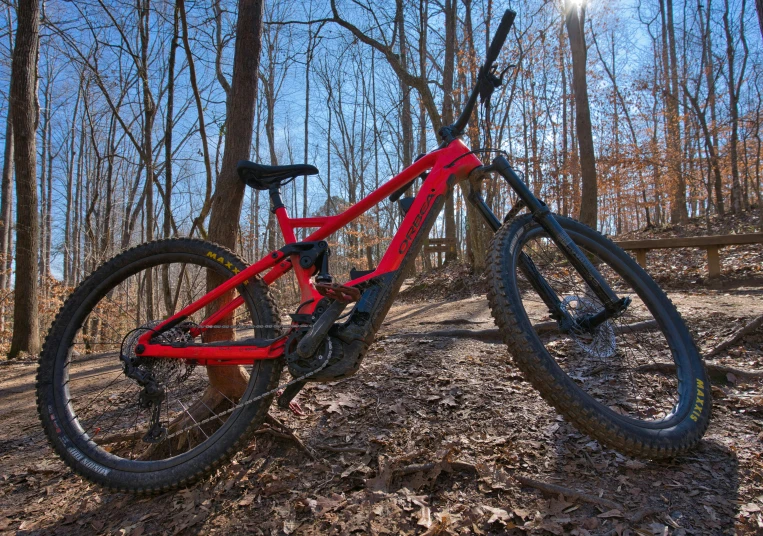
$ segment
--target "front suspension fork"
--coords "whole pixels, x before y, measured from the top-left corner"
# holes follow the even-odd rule
[[[480,168],[482,172],[494,171],[500,174],[517,194],[519,198],[530,211],[534,220],[544,229],[603,305],[605,310],[585,319],[585,327],[590,330],[609,319],[622,314],[630,302],[630,298],[619,298],[604,279],[601,274],[558,222],[544,202],[536,198],[530,190],[518,176],[504,157],[499,155],[493,161],[491,166]],[[523,251],[518,258],[518,266],[548,308],[554,318],[560,322],[560,327],[564,332],[569,329],[571,321],[557,294],[539,272],[530,258]],[[468,198],[481,214],[489,226],[496,232],[500,227],[501,223],[485,202],[479,190],[471,189]]]

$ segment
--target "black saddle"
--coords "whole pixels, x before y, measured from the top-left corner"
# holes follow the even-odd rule
[[[311,165],[303,164],[276,166],[271,166],[263,165],[248,161],[243,160],[238,162],[237,167],[237,171],[240,178],[245,184],[255,189],[262,190],[268,190],[272,188],[277,188],[283,182],[298,176],[309,175],[315,175],[319,173],[318,169]]]

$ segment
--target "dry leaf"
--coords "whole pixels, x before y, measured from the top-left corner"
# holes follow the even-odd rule
[[[428,528],[432,525],[431,510],[428,506],[421,506],[421,508],[418,519],[417,524],[418,525]]]
[[[750,513],[759,512],[761,511],[761,507],[755,503],[751,502],[741,506],[741,510],[746,513]]]
[[[488,521],[488,524],[499,522],[505,525],[509,522],[510,518],[509,514],[506,510],[499,508],[495,508],[485,505],[480,505],[486,510],[492,514]]]
[[[519,508],[515,508],[517,509],[513,509],[513,514],[522,519],[523,520],[527,519],[531,514],[530,510]]]

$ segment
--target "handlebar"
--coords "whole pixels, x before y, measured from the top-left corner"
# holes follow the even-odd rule
[[[511,10],[506,10],[491,43],[487,53],[485,63],[482,68],[487,72],[497,59],[504,44],[517,13]]]
[[[439,133],[446,143],[452,137],[456,137],[462,134],[471,116],[478,97],[484,84],[495,84],[489,77],[492,76],[497,79],[494,75],[491,74],[491,70],[500,53],[516,16],[516,12],[510,10],[506,10],[492,40],[487,52],[485,62],[479,70],[478,81],[471,93],[463,110],[457,120],[453,125],[443,128]],[[497,86],[494,85],[490,91],[491,94],[493,89]]]

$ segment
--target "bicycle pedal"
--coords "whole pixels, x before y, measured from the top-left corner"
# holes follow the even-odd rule
[[[316,283],[315,287],[319,294],[328,298],[333,299],[342,303],[349,303],[357,301],[360,299],[361,293],[358,288],[346,286],[335,283]]]

